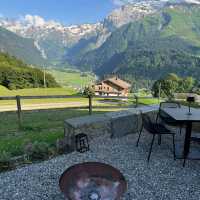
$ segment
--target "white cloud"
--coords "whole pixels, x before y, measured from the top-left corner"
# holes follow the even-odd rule
[[[32,15],[28,14],[24,16],[20,16],[19,20],[30,26],[41,27],[47,25],[52,27],[61,25],[61,24],[53,20],[48,21],[43,18],[42,17],[37,15]]]

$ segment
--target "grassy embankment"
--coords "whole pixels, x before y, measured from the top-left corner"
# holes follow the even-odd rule
[[[49,144],[55,144],[56,140],[63,137],[63,121],[66,119],[79,116],[88,115],[88,110],[67,110],[61,109],[59,110],[52,110],[40,112],[23,112],[23,126],[19,131],[17,120],[17,115],[13,112],[1,113],[0,118],[1,123],[0,124],[0,155],[4,151],[8,152],[13,156],[17,156],[23,154],[24,147],[27,143],[37,141],[41,142],[45,142]],[[95,113],[102,113],[106,111],[95,111]]]

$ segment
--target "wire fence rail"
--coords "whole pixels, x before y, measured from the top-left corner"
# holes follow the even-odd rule
[[[22,125],[22,101],[21,103],[22,100],[41,99],[78,99],[83,98],[88,99],[88,104],[87,106],[83,106],[67,107],[70,109],[88,109],[89,116],[90,115],[92,115],[92,112],[94,108],[123,108],[138,107],[139,105],[139,100],[142,99],[153,99],[153,97],[139,97],[135,95],[133,96],[128,97],[126,96],[83,96],[63,95],[54,95],[36,96],[22,96],[16,95],[18,96],[0,96],[0,100],[15,100],[16,102],[17,114],[18,120],[18,124],[20,128]],[[126,106],[113,105],[111,106],[97,106],[93,105],[94,98],[95,99],[102,99],[121,100],[133,100],[135,104]],[[158,101],[159,103],[159,99],[158,97]]]

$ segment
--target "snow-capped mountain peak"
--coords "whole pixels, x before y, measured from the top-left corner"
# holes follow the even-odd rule
[[[79,37],[79,33],[82,36],[91,32],[100,27],[100,23],[94,24],[89,24],[77,25],[67,26],[63,25],[60,23],[53,20],[48,21],[41,17],[36,15],[29,15],[29,14],[19,19],[13,20],[1,18],[0,21],[0,26],[1,26],[24,37],[32,37],[38,34],[38,31],[40,35],[42,30],[45,33],[52,31],[57,31],[61,33],[71,34],[71,35]]]

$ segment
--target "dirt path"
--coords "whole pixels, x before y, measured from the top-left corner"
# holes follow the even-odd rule
[[[46,103],[32,104],[28,104],[22,105],[22,110],[33,110],[46,109],[57,108],[61,108],[76,107],[87,106],[89,105],[85,102],[69,102],[65,103]],[[17,110],[16,105],[0,105],[0,112],[12,111],[16,111]]]

